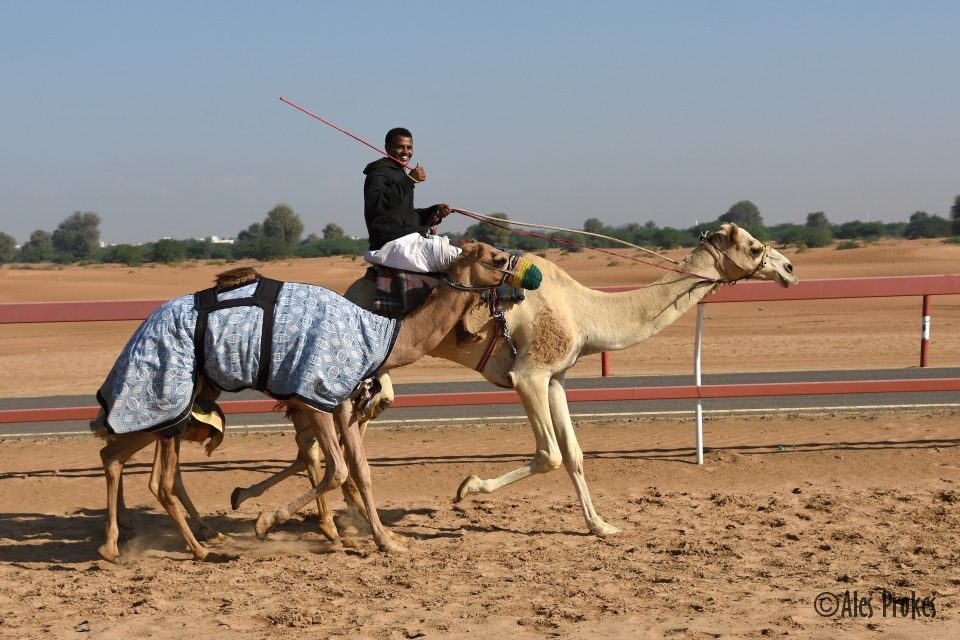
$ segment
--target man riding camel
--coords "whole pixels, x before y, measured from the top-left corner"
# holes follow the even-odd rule
[[[404,128],[393,128],[385,135],[385,149],[388,156],[368,164],[364,170],[364,215],[369,237],[369,249],[364,256],[367,262],[397,269],[425,273],[443,272],[459,255],[460,249],[451,245],[447,237],[435,235],[436,226],[450,213],[450,207],[443,203],[420,209],[414,207],[414,187],[426,179],[426,171],[419,164],[407,173],[404,169],[413,157],[413,141],[411,132]]]

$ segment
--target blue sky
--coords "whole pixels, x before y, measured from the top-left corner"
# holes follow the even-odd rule
[[[720,215],[740,199],[756,203],[768,224],[804,221],[808,212],[824,211],[830,220],[905,220],[917,209],[945,216],[960,187],[959,2],[862,1],[513,2],[69,2],[0,0],[0,130],[0,229],[24,243],[35,228],[51,231],[75,210],[99,213],[103,241],[142,242],[165,237],[230,236],[263,218],[277,202],[289,203],[313,233],[332,221],[354,235],[366,235],[362,219],[362,167],[377,155],[355,141],[279,102],[283,95],[379,146],[388,127],[405,126],[414,132],[415,156],[429,174],[417,191],[418,207],[440,202],[482,213],[505,212],[512,219],[578,227],[590,217],[612,225],[649,221],[682,228]],[[444,227],[460,231],[473,221],[454,215]]]

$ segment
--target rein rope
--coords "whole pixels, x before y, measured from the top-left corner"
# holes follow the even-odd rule
[[[770,243],[764,243],[762,256],[756,267],[751,270],[744,268],[724,252],[719,250],[707,236],[701,237],[701,244],[705,244],[717,261],[719,269],[724,258],[747,274],[743,277],[730,280],[714,278],[630,256],[566,239],[511,228],[512,225],[553,230],[601,238],[643,251],[660,259],[665,260],[679,267],[679,262],[654,251],[617,238],[586,231],[554,226],[502,219],[452,207],[451,210],[484,223],[518,234],[558,242],[591,250],[691,277],[702,281],[691,286],[691,290],[705,284],[734,284],[741,280],[752,278],[766,263],[771,247]]]

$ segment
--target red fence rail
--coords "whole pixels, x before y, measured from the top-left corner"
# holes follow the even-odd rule
[[[787,290],[769,282],[750,282],[728,287],[703,300],[701,304],[735,302],[923,296],[923,327],[921,335],[921,366],[925,366],[929,331],[930,295],[960,295],[960,274],[807,280]],[[960,378],[921,379],[696,385],[594,389],[571,389],[566,392],[569,402],[599,401],[744,397],[933,391],[960,391]],[[6,303],[0,303],[0,324],[26,323],[142,320],[165,300],[130,300],[122,301]],[[514,391],[414,394],[398,396],[393,407],[414,407],[518,403],[519,399]],[[97,407],[65,407],[60,408],[0,410],[0,424],[11,423],[91,419],[96,416]],[[266,412],[273,409],[273,400],[245,400],[221,402],[222,409],[229,414]],[[626,291],[637,287],[602,287],[606,291]]]

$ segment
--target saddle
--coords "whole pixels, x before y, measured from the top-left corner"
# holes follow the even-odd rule
[[[364,278],[375,283],[375,292],[372,311],[379,315],[394,319],[406,316],[425,302],[431,290],[438,285],[441,274],[422,273],[407,271],[379,265],[372,265],[365,271]]]
[[[372,311],[389,318],[402,318],[423,304],[430,293],[438,284],[442,274],[412,272],[379,265],[371,265],[365,273],[364,278],[376,284]],[[501,284],[495,289],[484,291],[480,294],[480,303],[468,310],[455,329],[458,346],[489,340],[487,349],[476,369],[480,371],[486,364],[500,338],[506,339],[515,356],[516,350],[505,321],[502,302],[517,303],[524,301],[524,289]],[[523,252],[513,251],[513,255],[520,256]],[[491,322],[495,324],[488,329]]]

